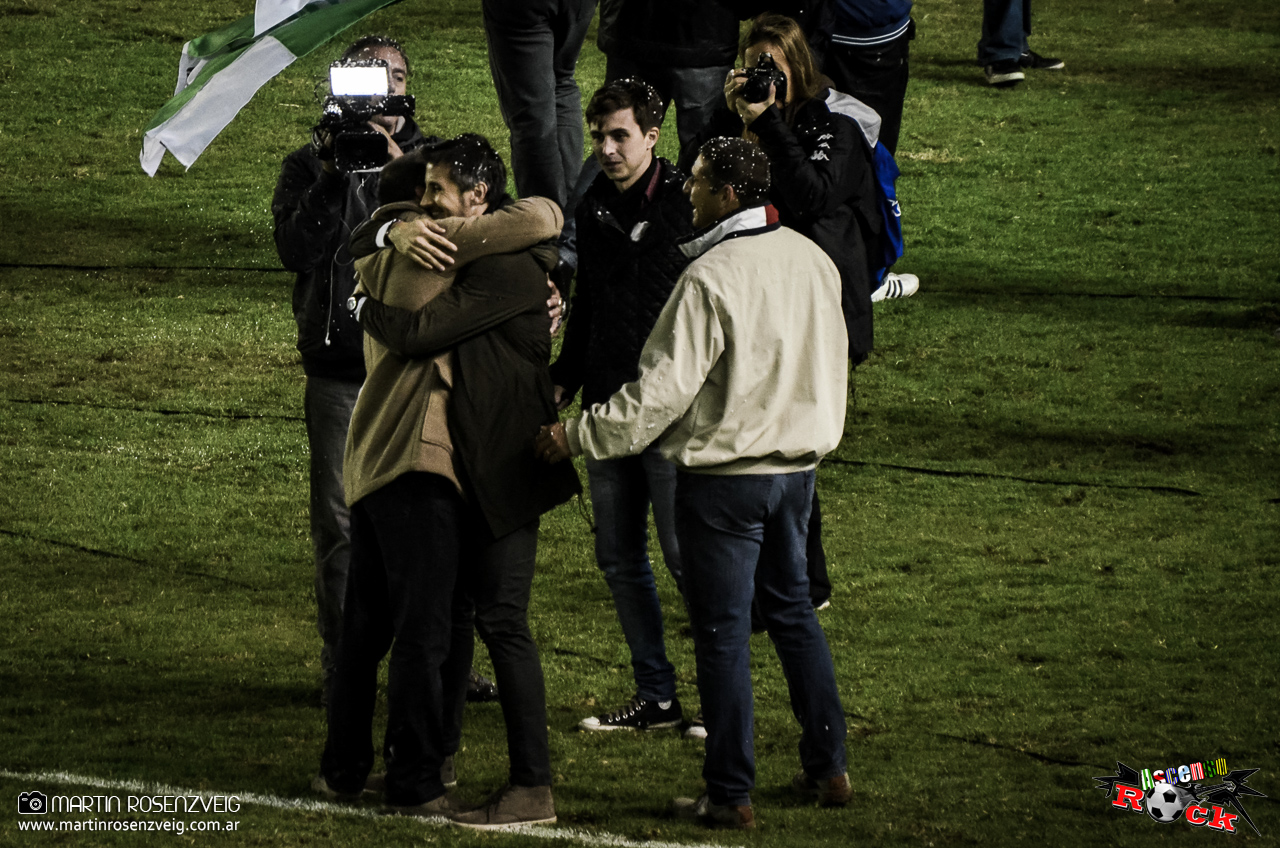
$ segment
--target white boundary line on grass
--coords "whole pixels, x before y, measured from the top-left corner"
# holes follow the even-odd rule
[[[382,818],[374,809],[357,807],[310,799],[290,798],[246,792],[200,791],[160,784],[131,780],[112,780],[63,772],[44,771],[22,773],[0,768],[0,778],[70,786],[85,786],[122,791],[140,795],[196,796],[205,798],[236,796],[242,803],[282,810],[298,810],[372,819]],[[645,840],[641,842],[606,833],[591,833],[575,829],[532,824],[513,831],[498,831],[549,840],[565,840],[603,848],[733,848],[730,846]],[[425,826],[450,827],[445,818],[418,818]]]

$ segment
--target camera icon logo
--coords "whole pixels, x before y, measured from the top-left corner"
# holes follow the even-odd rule
[[[33,791],[20,793],[18,797],[18,814],[33,815],[42,815],[48,813],[48,798],[43,792]]]

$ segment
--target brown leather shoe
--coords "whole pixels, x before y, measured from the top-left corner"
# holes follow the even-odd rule
[[[811,795],[817,798],[821,806],[844,806],[851,800],[852,794],[851,788],[846,772],[826,779],[817,780],[809,776],[804,770],[800,770],[794,777],[792,782],[793,788],[803,794]]]
[[[720,805],[710,802],[707,793],[696,799],[688,798],[677,798],[673,800],[672,807],[677,818],[696,821],[705,826],[743,830],[754,829],[755,825],[752,807],[748,805]]]
[[[550,824],[556,821],[555,806],[550,786],[527,787],[508,785],[493,796],[481,807],[465,812],[460,812],[451,816],[453,823],[463,827],[480,830],[495,830],[510,829],[533,824]]]

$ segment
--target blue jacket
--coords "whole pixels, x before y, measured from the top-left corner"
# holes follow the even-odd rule
[[[908,30],[913,0],[835,0],[836,17],[832,35],[832,41],[846,46],[863,47],[883,44],[900,37]]]

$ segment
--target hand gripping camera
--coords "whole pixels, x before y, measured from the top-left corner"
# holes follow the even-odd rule
[[[762,53],[758,58],[756,67],[745,70],[746,81],[739,91],[746,102],[757,103],[766,101],[769,97],[771,83],[774,87],[776,101],[780,104],[786,100],[787,79],[784,73],[779,69],[770,53]]]
[[[410,117],[414,114],[415,102],[411,95],[390,95],[390,79],[387,63],[381,59],[335,62],[330,67],[330,94],[324,101],[320,122],[312,130],[312,147],[320,159],[332,159],[340,172],[347,173],[378,171],[388,160],[386,136],[369,126],[369,119],[378,115]],[[325,135],[332,141],[326,145]]]

